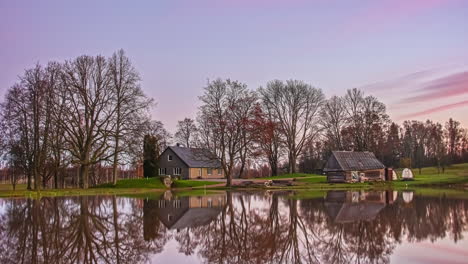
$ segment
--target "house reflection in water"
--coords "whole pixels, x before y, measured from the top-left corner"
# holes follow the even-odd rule
[[[391,204],[397,199],[397,192],[391,191],[328,191],[325,201],[325,207],[328,214],[335,223],[348,223],[360,221],[372,221],[387,204]]]
[[[227,194],[224,192],[214,194],[201,196],[177,197],[173,197],[157,200],[145,200],[143,209],[144,215],[144,233],[145,239],[149,239],[154,238],[159,229],[161,223],[168,229],[172,230],[176,229],[177,230],[194,227],[202,226],[208,224],[215,219],[221,212],[226,204]]]

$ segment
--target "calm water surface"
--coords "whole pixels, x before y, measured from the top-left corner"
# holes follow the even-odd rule
[[[180,197],[167,193],[156,199],[125,198],[110,196],[28,199],[0,199],[0,263],[235,263],[468,263],[468,199],[452,198],[444,196],[434,197],[417,196],[410,192],[357,192],[333,191],[308,199],[299,199],[291,192],[279,192],[230,193],[222,192],[202,196]]]

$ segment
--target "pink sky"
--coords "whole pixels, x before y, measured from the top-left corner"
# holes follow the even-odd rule
[[[124,48],[141,74],[143,90],[158,102],[152,113],[155,119],[162,120],[170,130],[174,131],[177,121],[187,117],[195,118],[199,97],[207,79],[230,78],[244,82],[254,90],[272,79],[299,79],[321,88],[327,96],[343,95],[348,88],[361,87],[387,104],[389,113],[394,120],[401,122],[406,118],[427,119],[444,122],[451,116],[468,127],[467,83],[468,61],[468,1],[456,0],[362,0],[358,1],[292,0],[220,0],[140,1],[136,2],[103,0],[99,1],[18,1],[0,1],[0,95],[17,80],[22,71],[38,62],[45,63],[50,60],[66,60],[83,54],[108,55],[120,48]]]

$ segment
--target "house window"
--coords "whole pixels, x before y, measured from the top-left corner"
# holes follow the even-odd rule
[[[207,168],[207,173],[208,175],[212,175],[212,168]]]
[[[173,174],[176,175],[181,175],[181,168],[173,168]]]
[[[159,168],[159,175],[166,175],[166,168]]]
[[[202,171],[201,167],[198,171],[198,176],[201,177],[202,175]]]
[[[176,208],[180,208],[181,206],[181,201],[179,200],[174,200],[173,203],[173,207]]]
[[[173,159],[172,155],[168,155],[168,161],[172,161]]]
[[[217,171],[218,175],[222,175],[222,169],[218,168]]]

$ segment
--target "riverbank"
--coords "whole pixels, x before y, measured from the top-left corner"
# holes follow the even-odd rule
[[[439,174],[436,167],[423,168],[421,174],[414,169],[415,177],[413,181],[402,181],[359,183],[339,183],[331,184],[326,182],[326,177],[322,175],[304,174],[287,174],[276,177],[272,177],[253,179],[248,179],[258,183],[253,186],[243,186],[240,184],[242,180],[234,180],[234,186],[229,188],[225,187],[223,181],[181,180],[175,182],[171,190],[177,192],[199,191],[207,189],[214,190],[256,190],[260,189],[279,190],[299,190],[302,192],[311,192],[333,190],[369,190],[373,189],[382,190],[400,190],[417,189],[422,190],[426,193],[435,188],[456,189],[459,191],[465,191],[468,187],[468,163],[463,164],[458,164],[448,167],[444,172]],[[89,195],[114,195],[143,196],[146,194],[151,195],[155,193],[161,193],[168,190],[157,178],[150,179],[126,179],[118,181],[117,185],[105,184],[84,190],[85,189],[48,189],[37,192],[26,190],[26,185],[19,185],[17,190],[13,191],[10,185],[0,185],[0,197],[43,197],[66,196]],[[289,180],[293,186],[278,186],[266,187],[260,183],[271,179]]]
[[[13,197],[32,197],[30,198],[43,197],[70,196],[93,195],[127,195],[131,196],[144,194],[161,193],[167,190],[167,189],[158,178],[152,178],[148,179],[127,179],[119,180],[115,186],[111,184],[103,184],[87,189],[72,188],[60,189],[47,189],[36,191],[27,190],[25,185],[18,185],[16,190],[13,192],[11,185],[0,185],[0,198]],[[172,190],[177,191],[177,190],[181,191],[195,189],[204,189],[209,186],[220,185],[221,182],[207,181],[178,180],[180,181],[175,181]]]

